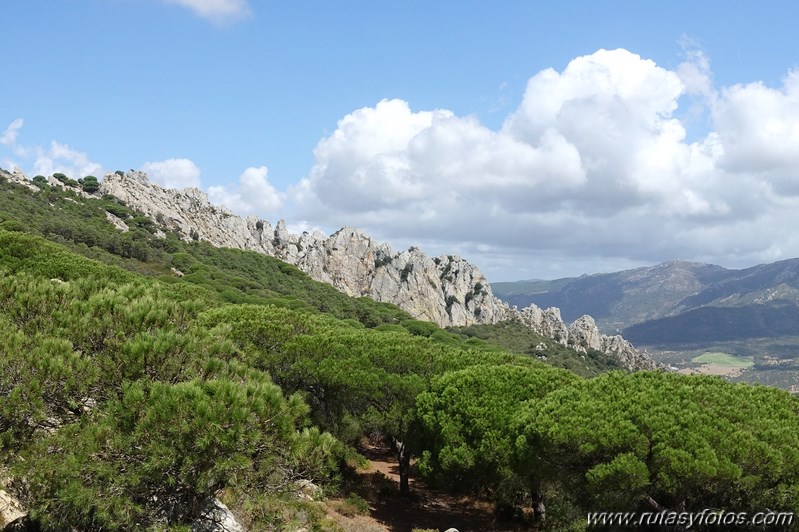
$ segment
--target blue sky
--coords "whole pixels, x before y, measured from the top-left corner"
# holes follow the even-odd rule
[[[18,165],[28,173],[63,171],[74,174],[144,168],[162,185],[197,185],[238,212],[330,232],[345,224],[360,227],[399,248],[417,244],[433,253],[459,253],[479,265],[492,280],[573,275],[624,268],[678,258],[713,262],[735,267],[799,255],[799,240],[793,236],[799,176],[793,168],[799,157],[799,84],[789,74],[798,67],[795,24],[799,10],[793,2],[428,2],[180,0],[2,0],[3,48],[0,96],[0,167]]]

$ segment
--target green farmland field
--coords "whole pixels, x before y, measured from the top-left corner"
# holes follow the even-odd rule
[[[746,357],[738,356],[722,352],[707,352],[692,359],[692,362],[698,364],[707,364],[728,367],[737,367],[744,368],[754,366],[754,357],[750,356]]]

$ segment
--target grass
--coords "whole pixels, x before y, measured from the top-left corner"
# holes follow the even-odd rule
[[[352,518],[358,516],[370,516],[370,511],[369,504],[365,499],[354,493],[350,493],[346,498],[332,503],[332,507],[336,512],[345,517]]]
[[[707,352],[692,359],[692,362],[698,364],[707,364],[725,367],[747,368],[754,366],[754,357],[749,356],[747,357],[738,356],[722,352]]]

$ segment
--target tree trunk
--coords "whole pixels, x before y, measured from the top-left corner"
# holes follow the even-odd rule
[[[546,510],[544,502],[544,498],[542,492],[542,484],[540,480],[533,481],[532,490],[532,504],[536,522],[540,524],[544,524],[546,520]]]
[[[651,497],[651,495],[646,494],[644,497],[645,502],[647,502],[651,507],[660,512],[667,511],[669,511],[669,509],[663,506]]]
[[[399,465],[400,485],[400,495],[406,497],[410,496],[409,479],[410,467],[411,453],[406,444],[395,439],[394,441],[397,452]]]

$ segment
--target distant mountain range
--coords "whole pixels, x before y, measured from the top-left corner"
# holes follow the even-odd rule
[[[667,346],[694,343],[707,343],[799,335],[799,259],[789,259],[738,270],[728,269],[715,265],[682,261],[673,261],[653,266],[606,274],[599,274],[548,281],[535,280],[492,284],[495,295],[507,303],[521,307],[532,304],[559,307],[565,321],[573,320],[584,314],[592,314],[603,333],[621,333],[634,344]]]

